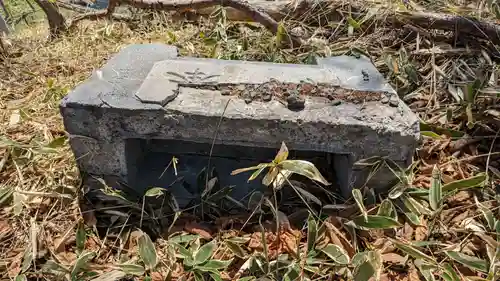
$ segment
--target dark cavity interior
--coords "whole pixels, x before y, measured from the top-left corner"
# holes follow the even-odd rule
[[[255,180],[247,182],[253,171],[246,172],[236,175],[230,175],[233,170],[257,165],[260,163],[269,162],[273,160],[279,149],[215,144],[210,159],[211,143],[200,143],[176,140],[160,140],[128,139],[127,144],[127,159],[129,175],[128,182],[138,193],[143,193],[148,189],[154,187],[161,187],[169,189],[177,200],[181,208],[199,196],[205,185],[205,177],[200,181],[199,173],[210,163],[210,168],[215,168],[220,187],[232,186],[231,197],[244,204],[254,190],[264,191],[265,187],[260,183],[265,172]],[[290,149],[288,159],[308,160],[315,164],[322,174],[332,185],[326,188],[334,192],[338,191],[338,177],[333,168],[333,154],[314,151],[296,151]],[[177,175],[174,174],[173,164],[169,164],[174,156],[178,159],[177,170]],[[308,179],[297,175],[294,179],[312,184]]]

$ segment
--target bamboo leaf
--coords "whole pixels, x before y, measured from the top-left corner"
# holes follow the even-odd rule
[[[434,274],[435,269],[436,271],[436,266],[433,266],[426,263],[422,260],[415,260],[414,264],[419,270],[421,274],[424,278],[427,281],[435,281]]]
[[[119,264],[118,266],[120,269],[121,270],[127,274],[137,276],[143,276],[145,272],[145,268],[143,266],[135,264]]]
[[[433,258],[414,247],[408,244],[400,242],[394,239],[390,239],[390,240],[394,245],[396,247],[400,250],[409,255],[417,259],[421,259],[430,262],[435,263],[435,261]]]
[[[109,281],[126,280],[122,278],[125,278],[127,274],[124,272],[120,270],[111,270],[113,271],[108,271],[98,275],[100,276],[90,279],[90,281]],[[83,276],[79,279],[77,279],[78,281],[83,280],[89,280]],[[146,279],[142,280],[145,281],[146,281]]]
[[[315,243],[316,243],[318,228],[317,223],[312,215],[310,214],[308,219],[308,223],[307,242],[307,253],[309,253],[314,250]]]
[[[297,186],[293,186],[293,189],[309,200],[321,206],[322,204],[322,202],[315,196],[309,192],[304,189]]]
[[[194,256],[194,261],[195,265],[199,265],[205,262],[211,257],[216,246],[215,242],[212,239],[212,241],[200,247],[200,249],[198,250]]]
[[[233,242],[234,241],[225,240],[227,241],[224,241],[226,245],[231,251],[233,254],[240,258],[244,259],[247,255],[247,254],[238,244]]]
[[[252,174],[249,178],[248,181],[251,181],[257,178],[268,166],[267,164],[261,164],[257,166],[262,166],[259,168],[253,173]]]
[[[87,253],[82,253],[77,259],[75,263],[71,272],[71,276],[74,277],[76,277],[80,272],[86,268],[88,264],[96,255],[94,252],[85,252]]]
[[[62,265],[61,265],[53,260],[49,260],[42,266],[41,270],[42,272],[51,274],[55,276],[62,276],[70,273],[70,270]]]
[[[421,223],[420,217],[416,214],[411,212],[404,212],[404,215],[407,217],[411,224],[416,225],[420,225]]]
[[[442,195],[441,176],[439,168],[435,165],[432,172],[432,179],[431,186],[429,194],[429,201],[431,208],[435,211],[439,209],[441,207]]]
[[[407,187],[406,186],[406,185],[401,182],[399,182],[393,186],[389,192],[388,196],[390,200],[391,199],[394,200],[400,197],[404,192]]]
[[[84,227],[84,225],[81,221],[78,225],[78,227],[76,233],[76,244],[78,252],[81,253],[84,249],[87,236]]]
[[[383,268],[383,263],[382,256],[380,252],[381,251],[370,251],[368,254],[368,261],[370,261],[375,272],[374,271],[375,280],[380,280],[380,276]]]
[[[353,197],[365,220],[367,219],[367,212],[363,203],[363,197],[360,190],[358,189],[353,189],[352,192]]]
[[[396,220],[397,220],[397,213],[394,204],[388,199],[384,199],[380,205],[378,210],[377,212],[377,216],[388,217],[390,217]]]
[[[273,166],[269,163],[262,163],[258,165],[250,167],[233,170],[231,173],[231,175],[236,175],[244,172],[261,169],[263,167],[268,167]]]
[[[361,26],[361,24],[359,23],[350,16],[346,18],[348,19],[347,20],[350,26],[351,26],[355,29],[359,29]]]
[[[364,230],[371,229],[388,229],[402,226],[400,223],[392,218],[380,216],[372,215],[368,215],[367,217],[359,216],[348,222],[345,224],[353,227]]]
[[[496,220],[494,215],[492,211],[478,201],[477,197],[475,195],[474,200],[475,198],[475,202],[478,208],[482,213],[487,223],[490,230],[495,230],[495,222]]]
[[[221,277],[220,273],[216,272],[213,272],[209,273],[210,277],[215,281],[223,281]]]
[[[289,153],[288,149],[284,142],[282,142],[281,147],[275,158],[273,162],[276,164],[278,164],[286,160],[287,160]]]
[[[149,271],[154,269],[158,263],[157,255],[155,247],[149,236],[145,233],[143,232],[141,236],[139,237],[138,242],[138,246],[139,254],[147,270]]]
[[[346,251],[342,248],[337,245],[333,244],[329,244],[324,248],[320,250],[327,255],[329,257],[336,263],[341,264],[349,264],[349,257]]]
[[[28,246],[25,250],[22,263],[21,270],[22,273],[26,272],[31,266],[33,262],[33,251],[31,246]]]
[[[193,257],[194,258],[191,252],[186,249],[186,248],[179,244],[172,242],[170,242],[175,248],[179,250],[179,253],[182,258],[185,259],[193,261]]]
[[[287,180],[293,173],[293,172],[286,170],[280,170],[273,182],[273,189],[277,190],[282,188],[282,187]]]
[[[448,256],[448,257],[457,262],[471,269],[479,271],[485,273],[487,273],[489,268],[488,263],[484,260],[480,259],[476,257],[467,255],[459,252],[453,251],[448,251],[444,253]]]
[[[442,187],[442,192],[446,192],[457,191],[465,189],[477,187],[482,186],[486,182],[488,178],[486,173],[480,173],[475,176],[466,179],[460,180],[455,181],[444,185]]]
[[[210,179],[206,185],[204,190],[203,191],[201,195],[202,198],[205,198],[206,195],[210,193],[210,192],[214,187],[216,184],[218,180],[218,178],[216,177],[214,177]]]
[[[308,161],[302,160],[284,160],[277,165],[282,168],[280,169],[288,170],[292,172],[306,177],[310,179],[321,183],[325,185],[331,185],[321,174],[314,164]]]
[[[376,273],[375,269],[372,264],[369,260],[366,260],[357,267],[355,269],[353,274],[354,276],[354,280],[357,281],[367,281],[371,279],[375,274]]]
[[[271,167],[264,177],[262,181],[262,184],[266,186],[267,186],[271,185],[274,180],[275,180],[280,171],[279,168],[275,167]]]
[[[145,196],[150,197],[158,197],[164,194],[165,189],[160,187],[155,187],[146,191]]]
[[[434,132],[430,131],[422,131],[421,134],[423,136],[430,137],[430,138],[438,140],[441,139],[441,136]]]
[[[351,262],[354,267],[356,267],[360,266],[363,262],[367,261],[369,256],[368,255],[369,252],[359,252],[355,254],[352,259],[352,262]]]
[[[27,277],[23,274],[19,274],[21,275],[17,275],[14,280],[15,281],[27,281]]]
[[[168,239],[168,241],[173,243],[177,243],[181,244],[182,243],[187,243],[192,241],[200,237],[199,235],[179,235],[172,237]]]
[[[55,149],[63,146],[64,145],[67,138],[66,136],[64,136],[56,138],[50,142],[47,146],[49,148]]]
[[[445,263],[443,267],[443,279],[445,279],[447,281],[458,281],[462,280],[460,278],[454,269],[449,263]]]
[[[202,265],[199,265],[194,268],[201,270],[206,271],[218,270],[227,268],[232,262],[232,259],[230,260],[225,261],[221,260],[210,260]]]
[[[203,275],[199,272],[197,271],[195,271],[193,272],[195,281],[204,281]]]

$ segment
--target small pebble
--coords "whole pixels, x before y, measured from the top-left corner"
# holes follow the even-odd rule
[[[262,100],[266,102],[268,102],[272,100],[272,95],[269,93],[264,93],[262,96]]]
[[[252,98],[250,97],[245,97],[244,100],[246,104],[250,104],[252,102]]]
[[[337,99],[333,99],[331,102],[331,103],[333,106],[337,106],[341,104],[342,102],[341,100]]]
[[[246,89],[245,85],[239,84],[241,85],[239,85],[235,88],[240,91],[244,91]]]
[[[391,99],[389,103],[390,106],[394,107],[398,107],[399,103],[398,100],[394,99]]]
[[[381,103],[386,104],[389,102],[389,97],[386,96],[388,95],[384,95],[381,100]]]
[[[394,94],[395,95],[392,95],[389,101],[389,105],[393,107],[398,107],[399,103],[398,97]]]
[[[295,94],[296,95],[291,95],[286,99],[287,101],[287,105],[288,109],[293,110],[301,110],[305,108],[305,100],[304,98],[300,96]]]

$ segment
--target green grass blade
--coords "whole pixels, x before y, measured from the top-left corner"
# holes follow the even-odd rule
[[[390,239],[390,240],[394,245],[397,248],[403,252],[417,259],[421,259],[435,264],[435,260],[430,256],[426,254],[414,247],[408,244],[400,242],[394,239]]]
[[[194,257],[194,259],[195,265],[199,265],[207,261],[212,255],[215,249],[216,245],[214,241],[212,239],[212,241],[200,247],[199,249],[196,253]]]
[[[398,227],[402,225],[397,221],[393,219],[394,218],[372,215],[367,215],[366,220],[364,216],[359,216],[348,222],[345,224],[353,227],[364,230],[371,229],[388,229]]]
[[[442,193],[441,176],[439,168],[435,165],[432,172],[432,179],[431,186],[429,194],[429,203],[432,209],[435,211],[441,208],[442,197]]]
[[[485,273],[487,273],[489,268],[487,261],[480,259],[476,257],[467,255],[459,252],[453,251],[448,251],[444,253],[448,256],[448,257],[457,262],[471,269],[479,271]]]
[[[337,245],[333,244],[330,244],[321,250],[324,253],[336,263],[341,264],[349,264],[350,260],[348,255],[346,251],[342,248]]]
[[[154,245],[151,239],[147,234],[143,232],[141,236],[139,237],[138,242],[138,246],[139,254],[141,258],[144,263],[147,270],[153,270],[156,266],[158,262],[156,250]]]
[[[475,176],[466,179],[460,180],[455,181],[444,185],[442,187],[442,192],[449,192],[462,190],[470,188],[479,187],[480,187],[485,184],[488,178],[486,173],[480,173]]]
[[[352,191],[352,195],[365,220],[367,219],[367,215],[368,215],[365,207],[363,203],[363,197],[361,191],[358,189],[353,189]]]
[[[308,220],[307,242],[307,253],[310,253],[314,248],[316,241],[318,232],[318,228],[317,223],[313,216],[310,213]]]

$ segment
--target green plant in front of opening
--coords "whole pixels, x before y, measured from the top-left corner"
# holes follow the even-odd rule
[[[302,160],[288,160],[289,152],[287,146],[283,142],[279,151],[272,162],[268,163],[262,163],[256,166],[234,170],[231,175],[249,171],[254,171],[247,181],[255,180],[264,170],[268,169],[262,180],[262,184],[272,189],[274,201],[273,203],[268,199],[263,196],[261,202],[267,201],[268,205],[272,210],[275,217],[276,225],[276,230],[280,230],[280,213],[277,198],[276,191],[282,188],[285,183],[288,183],[309,209],[312,214],[317,214],[306,201],[308,199],[321,205],[321,201],[307,191],[291,183],[289,179],[293,174],[298,174],[325,185],[331,185],[321,174],[314,164],[308,161]],[[265,253],[264,259],[253,258],[259,269],[267,275],[271,273],[273,268],[278,279],[280,270],[287,268],[285,275],[285,280],[294,280],[293,276],[303,271],[298,269],[301,264],[300,257],[290,263],[287,257],[282,255],[281,259],[279,258],[275,261],[270,261]],[[309,237],[308,252],[313,252],[313,247],[316,229],[311,228],[309,235],[314,237]],[[312,215],[308,222],[310,227],[316,224],[314,217]],[[303,265],[312,270],[314,267],[307,265]],[[265,240],[264,230],[261,237]],[[255,208],[256,211],[259,207],[260,203]],[[264,240],[263,245],[268,244]],[[263,250],[266,252],[266,245]],[[280,238],[278,234],[278,244]]]
[[[315,213],[310,207],[304,197],[308,197],[308,199],[314,198],[311,194],[303,189],[293,185],[289,180],[290,176],[293,174],[298,174],[306,177],[310,179],[321,183],[325,185],[331,185],[321,174],[314,164],[308,161],[302,160],[288,160],[289,151],[285,143],[282,143],[280,150],[273,161],[269,163],[262,163],[256,166],[234,170],[231,175],[235,175],[244,172],[255,170],[248,180],[249,181],[256,179],[265,169],[269,169],[262,180],[262,184],[266,186],[272,186],[273,193],[282,188],[286,181],[314,214]],[[316,199],[312,201],[320,201]]]

